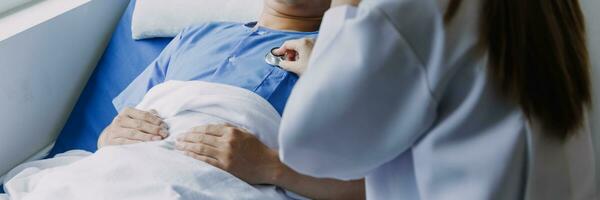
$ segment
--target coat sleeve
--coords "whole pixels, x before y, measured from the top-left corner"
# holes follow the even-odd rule
[[[433,96],[427,74],[428,68],[438,67],[443,37],[441,20],[431,2],[427,0],[402,1],[364,1],[359,8],[345,7],[334,8],[327,13],[308,69],[295,87],[284,113],[279,137],[281,158],[284,163],[300,173],[317,177],[325,177],[346,180],[363,178],[378,167],[392,160],[411,148],[414,143],[428,131],[435,119],[437,103]],[[410,15],[404,13],[420,13]],[[429,17],[427,12],[433,13]]]

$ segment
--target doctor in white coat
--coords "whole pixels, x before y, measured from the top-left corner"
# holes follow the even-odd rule
[[[282,67],[302,76],[289,100],[280,130],[280,157],[285,164],[303,174],[348,180],[366,178],[367,199],[470,199],[474,200],[493,199],[597,199],[594,160],[586,113],[591,103],[589,68],[583,17],[577,0],[365,0],[361,2],[349,0],[334,0],[333,7],[326,13],[315,48],[311,40],[289,41],[275,53],[281,55],[285,53],[290,60],[282,63]]]

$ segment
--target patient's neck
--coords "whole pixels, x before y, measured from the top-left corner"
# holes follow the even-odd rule
[[[296,31],[301,32],[313,32],[318,30],[322,19],[322,17],[301,17],[289,15],[284,14],[277,11],[266,7],[258,22],[258,25],[264,27],[276,30]]]

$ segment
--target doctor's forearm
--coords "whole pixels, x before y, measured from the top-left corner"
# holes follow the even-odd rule
[[[360,4],[361,0],[333,0],[331,4],[331,8],[333,8],[337,6],[348,5],[357,7],[355,6],[358,6]]]
[[[357,199],[365,199],[364,180],[350,181],[343,181],[332,179],[321,179],[303,175],[282,164],[279,176],[278,176],[273,184],[300,195],[314,199],[346,199],[350,200]]]

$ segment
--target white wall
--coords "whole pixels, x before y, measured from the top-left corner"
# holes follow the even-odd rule
[[[2,0],[4,1],[0,1],[0,13],[2,13],[4,12],[15,8],[33,1],[34,0]]]
[[[83,5],[0,42],[0,175],[52,143],[64,124],[104,49],[116,24],[127,4],[128,0],[92,0]]]
[[[592,130],[594,136],[597,159],[596,158],[597,168],[598,182],[600,182],[600,11],[600,0],[582,0],[584,10],[586,15],[589,40],[590,44],[590,53],[592,61],[593,67],[592,80],[594,84],[594,91],[595,95],[594,106],[594,110],[593,115],[591,120]]]

